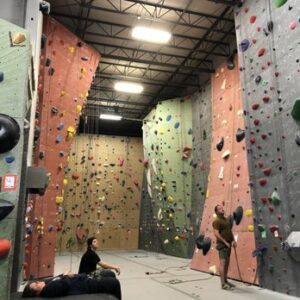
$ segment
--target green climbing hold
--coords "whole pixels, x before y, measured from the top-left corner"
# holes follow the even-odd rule
[[[272,195],[271,196],[272,201],[273,205],[279,205],[281,201],[280,198],[279,193],[278,195],[277,191],[273,191]]]
[[[300,121],[300,99],[297,99],[294,104],[291,114],[294,120],[299,121]]]
[[[288,0],[273,0],[274,5],[278,8],[285,4]]]

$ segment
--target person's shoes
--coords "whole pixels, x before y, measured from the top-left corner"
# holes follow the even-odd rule
[[[232,290],[235,289],[228,284],[229,283],[225,283],[222,285],[222,289],[227,290]]]
[[[226,280],[226,284],[233,288],[234,288],[237,286],[235,285],[234,284],[227,281]]]

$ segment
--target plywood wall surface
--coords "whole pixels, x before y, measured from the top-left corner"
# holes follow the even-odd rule
[[[58,207],[58,216],[61,226],[56,243],[57,251],[84,251],[86,247],[86,237],[96,236],[99,242],[99,249],[137,249],[141,190],[143,169],[143,154],[142,139],[125,137],[80,135],[74,139],[68,162],[68,168],[65,179],[64,201]]]

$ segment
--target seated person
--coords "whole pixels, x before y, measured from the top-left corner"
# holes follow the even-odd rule
[[[35,281],[31,282],[26,285],[22,294],[22,297],[34,297],[36,296],[48,298],[65,296],[70,295],[90,294],[97,293],[104,293],[111,294],[121,300],[121,290],[119,281],[114,277],[107,276],[100,279],[93,279],[84,274],[75,274],[68,272],[61,276],[58,276],[48,280],[49,281]]]
[[[103,270],[101,271],[97,274],[95,273],[98,264],[102,269],[107,269],[114,270],[119,276],[120,272],[120,268],[117,266],[112,265],[102,261],[96,252],[96,251],[98,247],[98,242],[96,238],[94,237],[90,237],[92,238],[87,239],[87,250],[84,254],[81,259],[78,273],[81,274],[94,274],[95,277],[100,276],[105,276],[105,274],[108,274],[108,276],[115,276],[115,274],[111,271],[107,270]]]

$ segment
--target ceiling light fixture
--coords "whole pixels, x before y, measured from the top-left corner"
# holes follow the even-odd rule
[[[140,84],[128,82],[122,81],[115,83],[114,88],[116,90],[122,92],[138,94],[142,93],[143,89],[144,89],[142,85]]]
[[[150,42],[157,43],[166,43],[170,40],[171,36],[171,33],[168,32],[163,30],[155,29],[139,26],[135,27],[134,27],[132,31],[132,37],[136,39]]]
[[[118,115],[104,114],[100,114],[100,119],[111,120],[116,121],[120,121],[122,118],[123,117]]]

